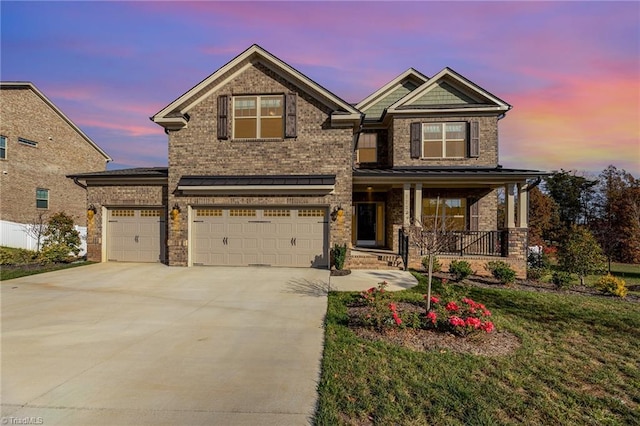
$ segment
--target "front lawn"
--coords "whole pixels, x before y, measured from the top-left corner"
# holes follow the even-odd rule
[[[640,349],[640,304],[614,298],[470,287],[467,295],[492,311],[497,330],[509,331],[520,339],[520,347],[506,356],[484,356],[465,354],[442,348],[425,352],[408,349],[391,343],[360,338],[348,326],[347,305],[358,297],[357,293],[330,293],[326,324],[325,350],[319,387],[319,402],[315,420],[318,425],[400,424],[405,425],[454,424],[640,424],[640,367],[637,360]],[[393,295],[398,300],[417,300],[416,292],[425,292],[424,279],[420,274],[421,286]],[[436,286],[435,293],[443,290]]]

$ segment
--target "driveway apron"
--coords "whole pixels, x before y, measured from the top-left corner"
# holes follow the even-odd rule
[[[310,423],[314,412],[323,346],[323,328],[329,272],[315,269],[202,267],[182,268],[153,264],[102,263],[2,282],[2,370],[2,424],[18,424],[28,418],[31,424],[58,425],[177,425],[302,425]]]

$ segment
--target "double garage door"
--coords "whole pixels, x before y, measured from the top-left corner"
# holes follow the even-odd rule
[[[192,261],[193,265],[226,265],[235,266],[258,265],[308,267],[328,267],[328,229],[327,212],[325,208],[243,208],[194,208],[192,216],[191,239]]]
[[[145,262],[160,262],[164,260],[164,242],[165,222],[163,210],[158,209],[112,209],[108,211],[107,238],[107,260],[112,261]]]

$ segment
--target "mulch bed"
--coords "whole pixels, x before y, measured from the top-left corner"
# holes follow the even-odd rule
[[[423,329],[388,327],[379,331],[363,325],[361,319],[366,315],[370,308],[367,306],[357,305],[348,307],[349,327],[358,337],[369,340],[378,341],[394,344],[416,351],[424,352],[431,351],[464,353],[491,357],[511,354],[520,347],[521,343],[518,337],[511,333],[504,331],[494,331],[490,333],[481,332],[465,337],[458,336],[450,333]],[[399,313],[411,311],[417,311],[424,312],[424,308],[411,303],[401,302],[396,302]]]

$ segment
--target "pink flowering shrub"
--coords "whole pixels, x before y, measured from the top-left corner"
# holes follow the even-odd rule
[[[444,331],[450,331],[457,335],[464,336],[477,332],[482,331],[489,333],[495,329],[493,322],[488,320],[492,313],[482,304],[476,302],[469,298],[462,298],[459,302],[452,300],[441,303],[439,298],[435,296],[431,298],[432,307],[425,317],[427,326],[433,328]]]

